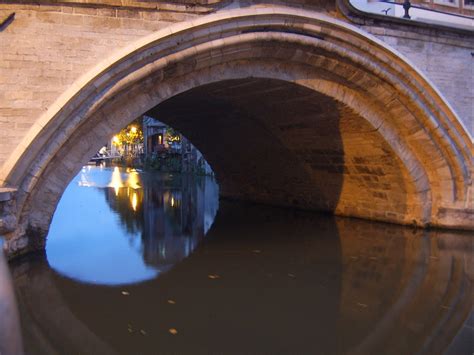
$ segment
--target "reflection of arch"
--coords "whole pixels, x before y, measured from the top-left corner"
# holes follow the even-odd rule
[[[57,348],[68,354],[70,349],[80,349],[82,353],[109,353],[110,347],[129,353],[155,353],[158,345],[162,352],[193,353],[220,353],[257,351],[261,353],[277,353],[282,349],[298,353],[329,353],[378,354],[436,353],[446,348],[471,312],[472,304],[472,251],[469,247],[472,237],[468,234],[416,230],[385,224],[349,219],[332,218],[299,212],[293,213],[283,209],[245,206],[224,201],[206,242],[186,259],[157,280],[131,285],[127,288],[134,299],[139,299],[142,307],[122,307],[120,289],[75,282],[59,275],[51,269],[44,258],[32,258],[27,264],[13,262],[12,269],[23,321],[28,327],[24,333],[27,344],[40,344],[52,354]],[[123,336],[128,324],[143,327],[147,331],[152,344],[146,342],[140,337],[136,343]],[[179,324],[188,341],[175,343],[166,332],[170,324]],[[218,273],[220,280],[206,280],[210,271]],[[166,303],[169,298],[176,300],[180,311]],[[89,295],[87,304],[83,302],[84,294]]]
[[[337,225],[341,239],[342,259],[343,267],[340,327],[341,332],[353,331],[353,324],[357,321],[358,327],[354,333],[360,334],[360,338],[352,336],[347,338],[345,347],[350,346],[352,354],[387,353],[393,354],[408,353],[436,353],[446,349],[463,326],[472,311],[472,250],[469,246],[471,238],[469,234],[447,231],[429,231],[415,230],[384,224],[340,218]]]
[[[105,342],[97,337],[93,332],[72,313],[64,299],[57,285],[61,278],[54,273],[43,255],[37,255],[27,262],[10,264],[14,274],[13,277],[19,305],[25,349],[27,353],[48,354],[62,353],[72,348],[81,353],[94,354],[116,354],[116,351]]]
[[[49,109],[35,124],[4,166],[0,178],[5,184],[21,187],[18,202],[21,226],[18,235],[37,233],[44,235],[57,202],[66,185],[78,170],[113,132],[161,102],[187,90],[207,84],[231,79],[262,78],[275,79],[295,83],[332,98],[368,121],[388,144],[402,164],[401,172],[406,186],[406,204],[403,212],[393,215],[379,215],[374,211],[359,211],[355,208],[336,210],[342,214],[407,223],[430,224],[468,228],[469,218],[463,215],[471,182],[470,139],[455,113],[426,78],[404,59],[381,42],[353,27],[318,13],[285,8],[271,7],[232,10],[175,25],[144,38],[108,59],[75,83]],[[14,246],[10,240],[11,251],[27,247]]]

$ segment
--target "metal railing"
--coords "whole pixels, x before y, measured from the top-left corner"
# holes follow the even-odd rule
[[[404,0],[404,2],[403,3],[394,1],[386,0],[382,0],[379,2],[381,2],[394,5],[403,7],[405,11],[409,11],[409,9],[418,9],[424,11],[426,11],[439,14],[444,16],[457,17],[465,19],[473,20],[473,17],[448,11],[443,11],[435,9],[417,5],[412,3],[408,0]],[[407,14],[404,14],[403,18],[407,18],[407,17],[405,17]],[[408,14],[408,18],[410,18],[412,17]]]
[[[362,0],[350,0],[350,3],[357,9],[366,13],[380,15],[384,15],[390,17],[409,19],[420,22],[470,30],[474,32],[474,18],[469,16],[433,9],[415,5],[406,0],[402,3],[389,0],[374,1]]]

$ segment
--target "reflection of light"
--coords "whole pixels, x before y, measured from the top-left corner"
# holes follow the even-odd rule
[[[121,177],[120,172],[118,167],[115,167],[113,172],[112,175],[111,182],[109,183],[109,187],[113,187],[115,191],[116,196],[117,196],[120,188],[123,187],[123,183]]]
[[[186,239],[185,246],[185,256],[187,257],[190,253],[190,240],[188,239]]]
[[[137,128],[134,126],[131,127],[131,132],[134,133],[138,132],[137,131]]]
[[[127,186],[130,187],[135,190],[140,188],[139,174],[135,171],[130,171],[127,181]]]
[[[137,194],[134,192],[132,196],[131,204],[134,211],[136,211],[137,205],[138,203],[137,198]]]
[[[164,202],[168,204],[170,207],[175,208],[180,208],[181,204],[181,197],[180,193],[175,191],[173,192],[168,192],[168,191],[163,194]]]

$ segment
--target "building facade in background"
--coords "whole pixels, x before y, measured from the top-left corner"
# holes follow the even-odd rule
[[[160,121],[152,117],[144,115],[142,119],[143,143],[144,160],[164,159],[173,157],[179,157],[181,164],[181,172],[193,172],[198,171],[207,175],[212,175],[212,169],[201,153],[186,137]]]

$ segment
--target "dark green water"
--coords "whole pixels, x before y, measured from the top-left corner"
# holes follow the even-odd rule
[[[48,239],[46,254],[18,261],[11,265],[21,316],[25,346],[28,354],[388,354],[473,354],[473,267],[472,236],[464,233],[414,230],[398,226],[218,200],[218,187],[212,179],[150,174],[86,167],[71,183],[58,206]]]

